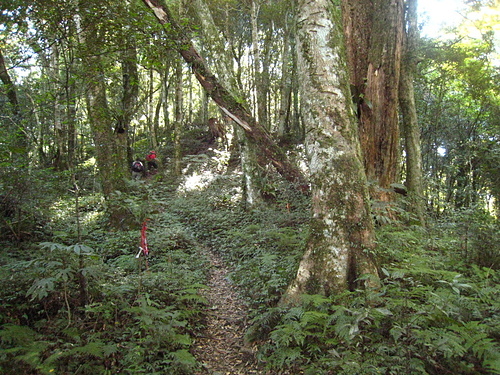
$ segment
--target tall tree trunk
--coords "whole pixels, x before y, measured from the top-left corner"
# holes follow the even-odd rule
[[[66,106],[67,138],[67,153],[68,167],[72,170],[77,160],[76,161],[77,154],[77,125],[76,127],[77,119],[77,110],[75,94],[76,92],[76,80],[70,79],[72,70],[71,65],[67,65],[65,72],[65,97],[66,101],[65,106]]]
[[[396,181],[398,173],[399,145],[399,130],[397,113],[403,26],[403,0],[362,0],[356,1],[342,0],[344,32],[346,40],[353,92],[358,105],[359,129],[365,169],[369,181],[375,182],[380,189],[373,189],[372,194],[375,199],[386,201],[393,200],[388,192],[390,185]]]
[[[62,93],[63,91],[61,85],[60,75],[59,48],[57,44],[54,43],[49,60],[49,75],[53,82],[54,91],[53,112],[54,130],[55,146],[56,146],[53,165],[55,169],[61,171],[67,169],[67,153],[66,146],[67,144],[65,122],[63,118],[63,100]]]
[[[290,12],[288,17],[292,20],[285,23],[285,36],[282,57],[282,72],[281,85],[280,89],[281,93],[280,107],[278,119],[278,127],[277,136],[281,143],[287,144],[293,142],[297,143],[303,140],[304,136],[301,126],[299,117],[300,109],[297,78],[297,70],[296,27],[296,0],[290,2]]]
[[[203,49],[208,49],[212,52],[211,55],[217,57],[209,62],[214,66],[214,70],[217,74],[220,81],[224,86],[234,97],[241,89],[238,84],[233,71],[233,60],[225,42],[216,26],[209,8],[205,0],[193,0],[192,5],[195,12],[201,25],[202,35],[204,43]]]
[[[378,274],[369,253],[374,249],[374,231],[370,213],[366,178],[360,158],[360,150],[353,108],[350,95],[347,68],[345,62],[340,16],[330,0],[299,0],[298,19],[298,33],[299,79],[304,121],[306,128],[306,148],[311,176],[312,204],[312,217],[306,251],[299,267],[296,278],[290,286],[283,301],[295,301],[302,293],[320,293],[328,295],[353,288],[358,277],[363,274]]]
[[[113,172],[114,163],[113,158],[113,135],[110,129],[112,129],[112,120],[109,111],[102,69],[99,63],[99,59],[96,55],[88,58],[89,66],[94,68],[93,70],[95,75],[91,76],[87,76],[88,81],[87,86],[87,106],[88,116],[96,148],[96,157],[103,193],[106,198],[110,198],[111,194],[116,190],[117,182]]]
[[[128,173],[129,167],[133,157],[129,137],[132,118],[136,110],[139,92],[139,77],[137,65],[137,52],[135,42],[130,35],[126,40],[125,48],[122,53],[121,59],[122,77],[122,84],[123,90],[122,94],[120,115],[118,121],[117,127],[115,128],[117,148],[117,157],[125,162],[120,167],[124,169],[124,173]]]
[[[402,124],[406,157],[406,186],[410,200],[410,211],[414,213],[421,224],[425,226],[425,214],[422,167],[422,162],[420,136],[420,130],[418,122],[413,84],[414,74],[417,63],[415,55],[419,36],[418,28],[417,7],[417,0],[406,0],[406,32],[404,40],[404,44],[403,57],[401,65],[401,72],[399,94],[399,100],[402,118]]]
[[[181,138],[183,127],[183,76],[182,61],[178,59],[175,72],[176,71],[175,75],[176,79],[175,96],[175,117],[173,133],[174,145],[174,165],[173,172],[175,176],[180,176],[182,167],[181,165],[182,157]]]
[[[260,10],[260,5],[259,0],[251,0],[251,12],[250,16],[251,20],[252,40],[252,54],[253,62],[252,66],[253,70],[253,89],[250,91],[253,93],[254,111],[255,111],[254,116],[258,122],[265,126],[261,121],[259,117],[261,103],[260,102],[261,98],[259,94],[260,66],[261,57],[260,54],[259,40],[258,17]]]
[[[28,139],[24,131],[22,121],[22,117],[21,110],[15,86],[8,72],[5,62],[2,50],[0,47],[0,79],[5,87],[6,91],[7,98],[11,106],[12,114],[12,126],[14,137],[13,141],[15,147],[27,148],[28,144]]]
[[[270,130],[268,119],[267,105],[268,89],[268,72],[269,68],[266,64],[265,53],[261,55],[261,50],[265,50],[261,46],[262,41],[260,37],[259,22],[258,23],[261,4],[261,0],[252,0],[251,5],[251,15],[252,41],[253,74],[253,89],[256,114],[255,116],[257,121],[268,130]],[[268,39],[263,43],[267,43],[269,38],[265,38]]]
[[[176,44],[176,49],[190,66],[197,79],[221,110],[240,126],[244,131],[249,140],[259,148],[259,164],[265,166],[270,162],[283,177],[297,186],[302,191],[308,191],[308,183],[300,170],[289,161],[285,154],[276,144],[265,129],[257,123],[245,106],[225,88],[210,70],[205,62],[194,47],[191,41],[171,16],[169,9],[156,0],[143,0],[146,5],[151,8],[161,25],[170,24],[169,33]]]
[[[289,140],[290,132],[290,121],[291,99],[292,95],[291,68],[289,61],[292,53],[295,53],[295,51],[292,52],[290,48],[290,34],[288,21],[285,26],[283,46],[281,68],[281,74],[280,91],[281,95],[280,100],[280,105],[278,115],[277,138],[283,143]]]
[[[87,110],[95,147],[97,164],[102,191],[106,200],[110,226],[114,229],[122,228],[130,213],[113,202],[113,193],[124,190],[123,179],[126,177],[121,166],[125,161],[117,158],[113,119],[110,112],[107,99],[105,76],[100,48],[103,44],[98,32],[92,11],[87,12],[81,8],[83,13],[81,38],[85,45],[85,60],[86,94]]]

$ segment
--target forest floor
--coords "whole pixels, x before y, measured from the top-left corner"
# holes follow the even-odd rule
[[[208,301],[209,310],[204,330],[197,339],[194,348],[194,355],[202,365],[202,370],[195,375],[236,375],[263,374],[258,368],[254,352],[251,346],[245,344],[244,337],[247,326],[247,313],[248,307],[238,294],[235,287],[228,278],[229,272],[220,256],[213,251],[206,249],[206,256],[210,259],[211,266],[208,284],[208,288],[204,290],[204,296]]]

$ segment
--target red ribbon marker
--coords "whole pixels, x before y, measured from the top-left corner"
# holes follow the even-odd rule
[[[147,220],[145,220],[142,227],[141,234],[141,249],[145,256],[147,256],[149,252],[146,235],[147,225]]]
[[[136,258],[137,258],[141,257],[140,256],[142,252],[146,258],[149,253],[149,251],[148,247],[146,234],[147,228],[147,221],[150,219],[146,219],[143,223],[141,231],[141,242],[138,254],[137,253]]]

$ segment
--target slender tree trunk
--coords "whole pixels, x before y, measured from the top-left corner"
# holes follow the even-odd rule
[[[262,41],[264,45],[262,54],[261,55],[261,69],[259,73],[259,78],[257,86],[257,92],[259,107],[258,106],[259,118],[259,123],[263,125],[268,131],[271,131],[271,120],[269,116],[270,94],[270,69],[272,48],[271,44],[272,42],[273,30],[272,28],[266,32],[268,33]]]
[[[170,69],[170,65],[168,65],[165,70],[163,77],[162,76],[163,92],[162,98],[163,104],[163,109],[164,127],[167,131],[170,127],[170,121],[169,116],[170,118],[169,107],[169,102],[168,97],[169,99],[170,85],[169,75]]]
[[[299,96],[298,70],[297,42],[296,37],[297,31],[296,20],[299,15],[297,13],[297,5],[295,0],[292,0],[292,10],[294,17],[294,25],[290,36],[291,58],[292,66],[291,70],[292,78],[291,76],[292,88],[292,102],[293,114],[291,120],[291,133],[295,138],[296,142],[302,142],[305,137],[305,131],[301,119]]]
[[[183,127],[183,76],[182,61],[179,59],[176,66],[176,72],[175,105],[175,119],[173,132],[174,146],[174,167],[173,172],[175,176],[180,176],[182,167],[181,164],[182,157],[181,138]]]
[[[131,36],[127,36],[127,41],[121,57],[122,77],[122,84],[123,90],[121,102],[121,108],[119,122],[115,130],[117,141],[117,157],[124,162],[122,166],[124,174],[128,174],[130,164],[133,158],[130,142],[130,132],[132,118],[137,108],[138,97],[139,93],[139,77],[137,65],[137,52],[135,42]]]
[[[251,22],[252,38],[253,78],[253,88],[251,91],[253,94],[254,111],[255,111],[254,116],[256,120],[265,126],[261,121],[259,117],[261,103],[260,102],[261,98],[259,94],[260,66],[261,57],[260,54],[259,40],[258,17],[259,12],[260,8],[259,0],[252,0],[251,3],[251,16],[250,14]]]
[[[406,32],[404,40],[404,48],[403,57],[401,65],[401,71],[399,95],[399,100],[402,118],[402,124],[406,157],[406,186],[410,200],[410,210],[414,213],[421,224],[425,226],[425,213],[422,168],[422,161],[420,139],[420,130],[418,122],[413,84],[414,74],[417,62],[415,54],[419,37],[418,33],[417,0],[407,0],[406,23]]]
[[[61,171],[66,170],[68,166],[66,162],[67,158],[67,154],[66,145],[67,145],[65,124],[63,117],[63,99],[62,95],[63,89],[60,84],[60,76],[59,48],[57,44],[54,44],[49,59],[49,74],[53,83],[54,93],[53,110],[54,132],[55,146],[56,146],[53,165],[55,169]]]
[[[209,62],[214,66],[214,70],[217,74],[220,81],[224,86],[232,95],[236,95],[240,90],[232,68],[233,66],[233,61],[226,44],[215,24],[210,9],[205,0],[192,0],[192,8],[196,13],[201,26],[202,35],[204,44],[203,49],[206,50],[211,50],[211,55],[217,57]]]
[[[330,0],[299,0],[298,19],[298,63],[303,116],[306,129],[306,148],[311,176],[312,204],[312,216],[309,237],[304,255],[295,278],[284,297],[284,301],[295,301],[302,293],[320,293],[328,295],[353,288],[358,277],[368,273],[376,275],[377,271],[369,253],[374,249],[374,231],[370,213],[366,178],[360,158],[359,142],[349,88],[348,74],[345,61],[340,15]]]
[[[224,113],[244,129],[245,133],[250,141],[259,147],[259,164],[265,166],[270,162],[283,177],[297,186],[302,191],[308,191],[308,183],[300,170],[289,161],[285,154],[272,139],[267,131],[255,121],[246,107],[226,89],[209,69],[206,63],[194,47],[191,41],[173,19],[168,9],[157,0],[143,0],[146,5],[151,8],[161,24],[170,24],[169,33],[177,45],[177,50],[190,66],[198,81]]]
[[[71,72],[72,70],[70,65],[68,65],[65,72],[65,93],[66,101],[67,143],[67,152],[68,166],[71,170],[75,166],[77,154],[77,125],[76,127],[77,119],[77,111],[75,94],[76,92],[76,80],[70,79]]]
[[[292,51],[290,49],[290,38],[289,33],[290,33],[288,21],[285,26],[285,32],[283,46],[281,68],[282,73],[280,85],[281,98],[280,99],[280,105],[278,115],[277,137],[282,143],[288,140],[290,133],[290,121],[291,99],[292,95],[291,68],[289,61],[291,56]]]
[[[193,4],[197,12],[198,18],[203,26],[203,31],[202,35],[206,45],[205,49],[211,49],[212,55],[218,57],[217,61],[214,61],[215,70],[224,86],[232,93],[238,93],[236,81],[234,77],[234,73],[229,67],[233,66],[231,57],[220,34],[215,25],[209,8],[204,0],[194,0]],[[241,164],[243,173],[242,178],[245,202],[249,206],[254,206],[262,201],[261,195],[262,185],[262,170],[258,163],[258,151],[257,146],[248,140],[244,132],[240,130],[238,137],[240,146],[239,150],[241,154]],[[258,74],[258,61],[254,61],[255,74]],[[254,59],[260,59],[258,50]],[[253,8],[259,8],[253,2]],[[254,86],[258,86],[257,81]]]
[[[113,149],[112,145],[114,144],[113,135],[110,130],[112,127],[112,120],[109,112],[105,88],[105,83],[103,79],[103,74],[97,57],[89,57],[89,61],[92,61],[92,65],[96,68],[94,76],[88,77],[87,90],[87,104],[88,116],[92,131],[96,148],[96,157],[103,193],[106,198],[110,198],[111,194],[115,191],[117,186],[113,171],[114,164],[113,157]]]

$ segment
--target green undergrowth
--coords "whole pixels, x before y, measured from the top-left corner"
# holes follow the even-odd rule
[[[248,331],[247,339],[260,344],[259,358],[271,372],[289,371],[293,373],[322,374],[500,374],[500,286],[500,274],[491,268],[462,262],[460,254],[446,253],[436,247],[436,241],[430,241],[428,232],[417,228],[385,227],[378,232],[382,283],[380,288],[372,290],[360,290],[336,296],[305,295],[301,304],[291,307],[276,306],[255,317],[252,328]]]
[[[213,183],[210,187],[202,191],[191,192],[182,200],[177,200],[171,208],[183,216],[184,224],[191,229],[198,240],[222,256],[230,268],[230,280],[239,287],[251,310],[251,315],[257,315],[276,305],[294,275],[303,252],[308,231],[309,210],[307,198],[286,185],[274,190],[272,200],[250,208],[246,207],[239,199],[234,199],[237,194],[239,180],[224,178]]]
[[[238,175],[199,176],[193,185],[171,181],[131,182],[131,194],[117,193],[115,204],[121,205],[128,214],[126,229],[114,232],[103,231],[105,202],[96,193],[81,196],[80,230],[71,212],[75,199],[69,194],[47,205],[43,213],[52,234],[41,241],[26,243],[3,253],[0,262],[0,372],[8,374],[101,373],[193,374],[199,366],[191,353],[194,339],[203,327],[207,311],[206,302],[199,292],[205,285],[209,264],[201,248],[210,248],[222,257],[230,270],[229,278],[249,304],[251,323],[245,339],[258,347],[258,357],[264,373],[277,374],[451,374],[500,374],[499,344],[500,334],[498,252],[498,224],[480,212],[459,212],[435,222],[427,229],[394,223],[380,227],[377,234],[381,287],[373,290],[359,290],[334,296],[304,295],[301,303],[294,306],[281,306],[279,301],[296,272],[308,234],[309,200],[285,184],[269,180],[265,201],[251,208],[243,204]],[[148,240],[151,251],[146,269],[145,258],[137,258],[141,225],[147,217],[148,221]]]
[[[499,340],[500,336],[499,272],[479,261],[481,254],[498,254],[494,235],[488,237],[489,243],[480,243],[485,233],[477,230],[478,237],[470,230],[468,254],[464,253],[461,224],[435,222],[430,229],[393,224],[380,227],[377,234],[381,279],[381,288],[374,290],[361,290],[334,296],[305,295],[301,304],[287,307],[279,305],[280,298],[295,275],[307,235],[308,207],[305,199],[283,193],[266,205],[248,210],[227,198],[231,185],[227,182],[208,190],[188,194],[189,207],[173,207],[182,213],[184,223],[192,229],[198,239],[220,253],[232,269],[231,277],[251,306],[252,325],[247,334],[247,340],[259,346],[258,359],[268,373],[341,374],[451,374],[500,374]],[[295,203],[289,212],[287,202]]]
[[[205,286],[208,264],[198,245],[180,223],[179,218],[164,209],[169,203],[161,199],[162,193],[155,196],[143,190],[139,201],[148,203],[139,207],[134,197],[138,193],[120,197],[121,204],[128,207],[134,218],[131,230],[112,232],[102,231],[104,215],[97,210],[81,213],[81,239],[77,242],[75,222],[62,215],[59,221],[55,212],[67,213],[71,203],[71,197],[65,202],[59,202],[58,207],[65,206],[64,210],[55,209],[51,222],[54,234],[49,240],[29,247],[29,253],[19,257],[3,258],[0,268],[0,374],[110,374],[122,373],[135,374],[190,374],[198,365],[190,351],[194,337],[203,327],[206,300],[199,293]],[[145,217],[149,217],[147,236],[150,252],[147,262],[143,256],[136,258],[140,242],[140,225]],[[96,207],[103,207],[100,198],[88,196],[81,199],[96,202]]]

